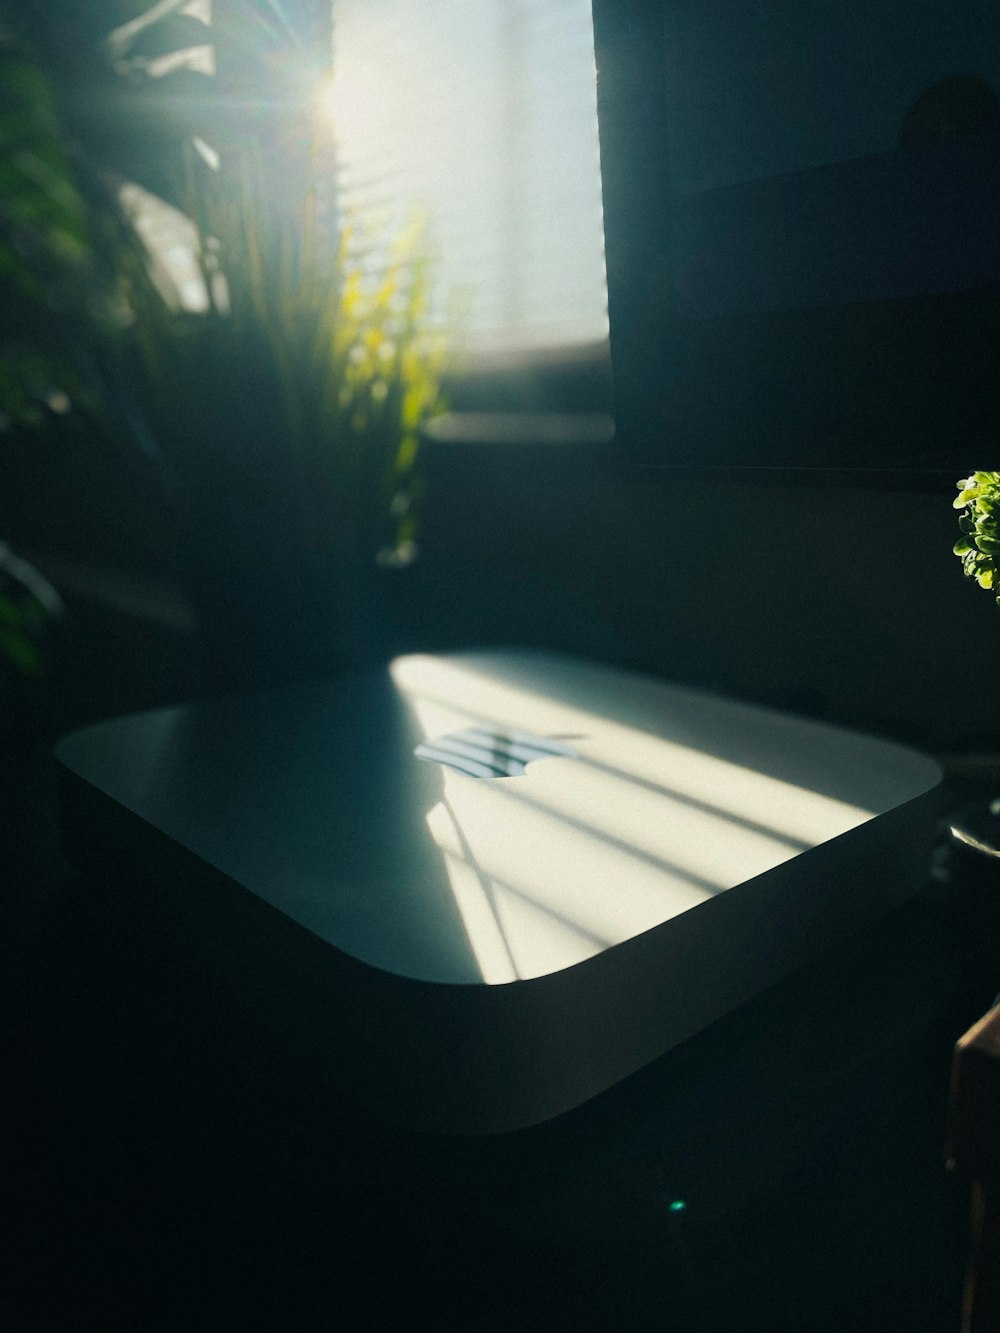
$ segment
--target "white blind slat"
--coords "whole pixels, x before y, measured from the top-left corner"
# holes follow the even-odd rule
[[[443,304],[449,290],[463,292],[468,310],[465,322],[472,347],[510,350],[603,341],[607,327],[593,39],[590,0],[334,0],[333,108],[340,204],[364,226],[419,210],[428,217],[438,264],[438,288]]]

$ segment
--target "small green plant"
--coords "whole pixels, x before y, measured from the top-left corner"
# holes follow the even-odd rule
[[[958,481],[959,494],[954,501],[954,507],[964,511],[959,518],[961,536],[954,546],[954,553],[962,559],[964,572],[969,577],[974,578],[981,587],[1000,592],[1000,471],[976,471]],[[1000,594],[996,600],[1000,606]]]
[[[219,488],[253,505],[253,492],[263,496],[270,536],[286,555],[305,548],[385,565],[406,564],[413,556],[420,483],[416,470],[421,425],[438,408],[447,337],[429,314],[431,266],[425,228],[417,218],[388,237],[360,233],[343,221],[337,238],[314,225],[311,195],[295,210],[275,208],[268,197],[268,178],[252,150],[237,156],[226,177],[193,173],[188,215],[197,221],[194,260],[205,296],[198,311],[140,310],[136,323],[141,360],[133,379],[137,407],[170,468],[197,506]],[[253,523],[252,544],[258,548],[263,531]]]

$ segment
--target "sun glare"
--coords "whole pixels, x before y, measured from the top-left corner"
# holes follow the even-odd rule
[[[608,335],[592,27],[587,0],[569,0],[561,6],[498,4],[493,0],[437,0],[430,6],[411,0],[338,0],[334,10],[332,81],[323,98],[332,125],[341,205],[361,222],[381,226],[417,212],[427,217],[436,255],[436,290],[461,306],[463,328],[483,350],[602,341]]]
[[[339,66],[334,74],[325,79],[318,98],[320,110],[332,126],[334,140],[339,149],[351,153],[385,133],[393,124],[400,111],[399,99],[393,96],[391,81],[380,77],[378,69],[359,61],[357,65]]]

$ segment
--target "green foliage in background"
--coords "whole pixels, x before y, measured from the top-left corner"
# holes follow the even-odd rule
[[[210,26],[183,0],[0,0],[0,126],[9,155],[0,168],[0,300],[6,316],[0,342],[0,413],[23,427],[84,428],[155,459],[173,504],[211,479],[217,491],[276,486],[307,523],[337,527],[337,545],[389,543],[399,560],[412,548],[418,427],[437,404],[444,345],[428,321],[429,254],[421,228],[411,223],[392,236],[334,235],[328,204],[334,165],[311,66],[279,67],[261,106],[262,88],[233,89],[260,69],[261,19],[239,4],[215,5]],[[180,297],[161,250],[189,248],[189,270],[199,273],[205,298],[195,307]],[[150,240],[150,217],[175,219],[165,247]],[[213,76],[204,54],[223,42],[228,78]],[[285,161],[297,158],[300,170],[285,175]],[[191,225],[181,241],[177,221]]]
[[[1000,484],[1000,471],[976,471],[957,483],[960,492],[954,502],[954,508],[964,510],[958,521],[962,535],[954,546],[954,553],[962,559],[965,574],[975,579],[982,588],[1000,591]],[[1000,594],[996,600],[1000,606]]]
[[[132,181],[171,200],[181,187],[183,146],[192,135],[194,114],[204,117],[207,103],[197,96],[211,81],[183,67],[154,79],[145,49],[158,33],[160,42],[189,44],[208,29],[182,13],[183,0],[161,0],[146,17],[147,0],[0,0],[0,134],[4,150],[0,165],[0,427],[94,435],[120,407],[122,384],[116,380],[115,349],[131,337],[142,304],[151,305],[138,287],[150,285],[139,239],[120,205],[121,186]]]
[[[64,607],[57,593],[37,571],[0,543],[0,657],[17,673],[24,676],[42,675],[48,665],[47,652],[51,639],[64,615]]]
[[[319,124],[308,42],[298,41],[302,64],[270,59],[264,9],[219,1],[209,8],[184,0],[0,0],[0,300],[0,433],[44,431],[142,459],[159,482],[193,570],[207,561],[249,565],[272,554],[292,564],[297,552],[346,563],[406,564],[414,553],[420,485],[416,469],[420,426],[437,405],[446,342],[429,317],[430,260],[424,230],[412,222],[391,235],[365,236],[333,223],[329,197],[333,161]],[[181,245],[197,297],[181,294],[163,252]],[[148,223],[156,215],[182,225],[159,248]],[[0,633],[0,654],[28,657]],[[274,7],[275,32],[285,22]]]
[[[0,408],[8,422],[31,428],[41,427],[49,411],[66,411],[70,403],[67,386],[79,397],[81,390],[73,340],[95,314],[89,307],[93,289],[89,270],[91,251],[84,201],[74,182],[52,89],[27,43],[0,33],[0,133],[5,151],[0,163],[0,306],[4,316],[0,332]]]
[[[338,238],[316,222],[316,200],[310,191],[295,211],[275,206],[268,194],[268,174],[252,146],[233,154],[225,175],[194,159],[188,216],[198,221],[192,253],[204,298],[197,307],[142,321],[140,407],[155,439],[171,442],[170,459],[194,508],[223,489],[250,516],[267,510],[270,531],[285,558],[298,549],[348,559],[377,559],[384,564],[405,564],[414,556],[419,483],[416,472],[421,424],[440,406],[440,382],[448,339],[430,317],[431,267],[424,228],[416,218],[388,238],[364,237],[342,224]],[[259,541],[259,530],[250,522],[244,535]]]

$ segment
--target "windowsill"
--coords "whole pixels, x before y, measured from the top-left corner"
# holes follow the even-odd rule
[[[425,439],[435,443],[482,445],[531,445],[604,446],[612,441],[615,431],[613,418],[607,413],[517,413],[456,411],[434,418],[424,429]]]

